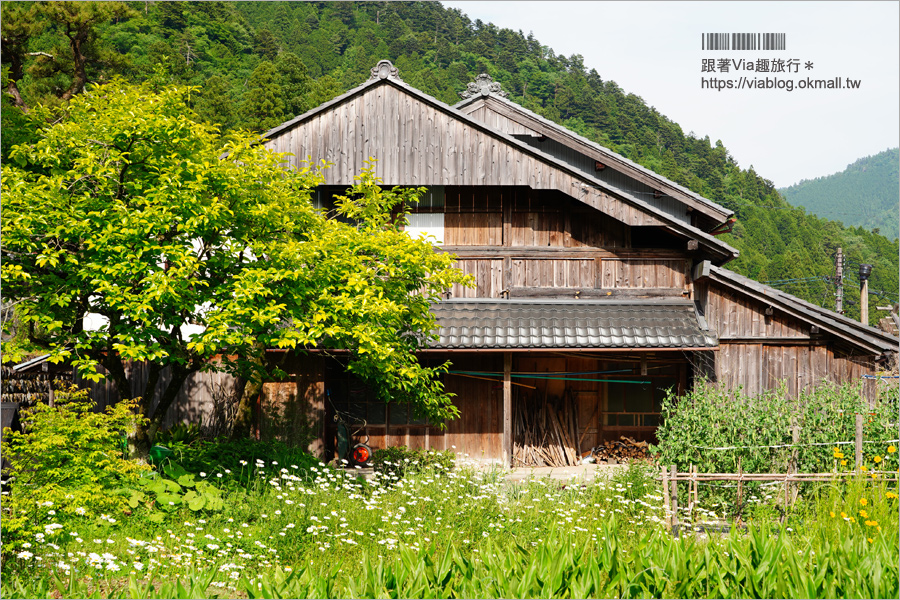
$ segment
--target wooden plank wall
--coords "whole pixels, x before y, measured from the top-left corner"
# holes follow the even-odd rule
[[[477,287],[473,288],[465,287],[459,284],[454,284],[451,289],[451,295],[455,298],[499,298],[501,291],[505,289],[503,279],[503,271],[504,263],[503,259],[481,258],[483,259],[465,259],[457,261],[455,265],[465,273],[474,277]]]
[[[259,401],[259,411],[256,415],[256,426],[261,440],[278,440],[292,446],[303,445],[316,457],[324,457],[325,408],[324,360],[320,355],[292,357],[281,366],[288,374],[286,381],[269,381],[263,384]]]
[[[754,396],[769,390],[778,390],[783,386],[790,396],[795,396],[803,390],[816,388],[825,382],[839,384],[861,384],[866,398],[874,400],[875,388],[863,379],[863,375],[874,375],[876,368],[875,356],[842,356],[826,345],[805,345],[722,343],[716,357],[716,380],[729,389],[743,388],[743,394]]]
[[[447,374],[445,381],[446,390],[456,395],[453,401],[461,413],[459,418],[448,422],[445,430],[437,426],[415,425],[379,425],[366,427],[364,434],[369,436],[369,445],[374,449],[397,446],[438,451],[449,450],[477,461],[500,461],[502,457],[502,383]],[[502,370],[502,359],[499,355],[481,356],[472,355],[467,357],[453,356],[453,368],[460,370]],[[327,428],[327,435],[333,436],[333,428]],[[330,447],[334,444],[326,440],[326,446]]]
[[[785,337],[808,338],[810,334],[809,325],[775,309],[772,316],[765,315],[767,305],[731,290],[710,284],[706,306],[706,320],[717,331],[720,338]]]
[[[810,325],[773,308],[773,315],[766,315],[766,304],[723,286],[704,282],[698,286],[698,297],[705,299],[705,315],[710,327],[717,331],[721,343],[715,359],[716,380],[730,389],[743,388],[744,393],[752,396],[768,390],[777,390],[783,385],[791,396],[796,396],[802,390],[819,386],[822,382],[862,384],[865,396],[874,401],[875,386],[863,382],[862,375],[876,373],[876,359],[874,355],[851,356],[837,347],[835,338],[826,334],[811,335]]]
[[[605,192],[586,185],[577,173],[546,163],[542,157],[513,145],[479,125],[467,122],[404,90],[387,82],[368,88],[336,105],[299,123],[264,143],[269,149],[294,155],[285,159],[297,167],[305,167],[307,160],[317,165],[323,160],[333,165],[324,171],[325,185],[351,185],[368,158],[376,158],[375,173],[387,185],[410,185],[527,186],[535,189],[558,190],[628,225],[662,225],[658,218]]]
[[[163,425],[165,429],[178,422],[201,423],[206,430],[219,431],[224,427],[231,414],[229,403],[233,390],[234,380],[229,374],[218,372],[207,372],[190,375],[166,415]],[[89,390],[90,396],[97,404],[97,410],[103,410],[119,401],[119,395],[111,379],[104,379],[97,382],[90,382],[76,375],[75,382],[78,386]],[[127,376],[132,377],[132,394],[137,395],[142,393],[149,377],[146,363],[129,361],[125,367]],[[160,375],[157,390],[162,390],[171,378],[171,371],[165,368]],[[106,371],[100,366],[99,371]]]
[[[500,461],[502,457],[502,377],[496,377],[496,381],[488,381],[460,376],[448,375],[445,379],[447,391],[455,394],[454,403],[460,410],[460,417],[448,423],[443,442],[445,448],[464,455],[468,455],[469,459],[483,461]],[[465,370],[499,372],[503,371],[502,354],[497,353],[490,355],[454,356],[452,360],[454,370]]]
[[[444,241],[446,246],[498,246],[564,248],[630,248],[630,228],[619,221],[589,208],[562,193],[532,190],[522,187],[503,188],[495,187],[447,186],[445,190],[445,228]]]
[[[534,293],[527,290],[558,288],[582,290],[641,290],[656,291],[669,289],[675,297],[690,291],[690,259],[670,250],[639,250],[630,248],[630,228],[559,193],[535,191],[520,187],[514,188],[449,186],[445,190],[444,248],[460,257],[457,266],[475,278],[477,288],[467,288],[457,285],[452,288],[451,296],[457,298],[497,298],[504,289],[518,296]],[[421,210],[428,213],[437,210],[429,207]]]

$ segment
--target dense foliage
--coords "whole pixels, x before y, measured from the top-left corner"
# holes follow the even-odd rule
[[[408,473],[413,473],[424,470],[435,469],[449,470],[453,467],[454,456],[451,451],[427,451],[423,449],[412,450],[404,446],[392,446],[375,450],[370,462],[376,472],[385,474],[391,473],[401,478]]]
[[[898,227],[900,204],[900,149],[896,148],[859,159],[841,172],[808,180],[803,180],[792,186],[779,190],[785,199],[793,206],[801,206],[822,218],[840,221],[850,226],[859,226],[881,233],[890,239],[897,239],[900,234]]]
[[[668,396],[662,406],[663,423],[658,430],[658,463],[675,466],[684,473],[695,464],[701,473],[737,473],[739,465],[747,473],[786,472],[791,467],[797,472],[809,473],[843,471],[853,467],[856,414],[863,414],[864,458],[869,469],[897,470],[897,452],[888,452],[889,440],[896,440],[898,403],[896,390],[883,385],[878,402],[871,408],[860,396],[859,385],[823,385],[792,398],[782,391],[771,391],[752,398],[745,396],[741,390],[727,390],[704,383],[680,397]],[[792,426],[799,427],[798,449],[792,450]],[[735,448],[722,451],[714,448]]]
[[[92,82],[120,75],[137,82],[151,80],[200,86],[190,101],[200,116],[229,128],[237,126],[261,130],[309,109],[364,81],[379,59],[391,59],[406,82],[450,104],[479,72],[489,73],[509,91],[511,99],[735,211],[739,220],[732,233],[721,238],[741,251],[741,256],[728,267],[762,282],[770,282],[806,300],[834,307],[834,253],[839,246],[851,262],[875,264],[870,289],[883,295],[873,305],[897,300],[899,246],[880,235],[810,215],[786,203],[768,180],[751,168],[740,168],[722,142],[685,134],[678,125],[583,62],[581,55],[559,56],[532,36],[466,17],[460,10],[444,8],[437,2],[131,2],[128,10],[108,6],[106,20],[88,3],[64,3],[68,9],[51,11],[39,4],[3,2],[4,107],[16,102],[26,108],[38,102],[59,102],[77,83],[78,66]],[[68,24],[77,25],[89,51],[76,62],[61,44]],[[8,139],[28,137],[28,127],[4,117],[4,157]],[[844,310],[853,318],[859,315],[859,304],[847,293]],[[872,321],[883,315],[871,310]]]
[[[4,492],[2,521],[4,541],[8,546],[12,541],[37,534],[48,535],[46,513],[91,518],[97,518],[101,513],[118,514],[125,504],[123,488],[134,483],[147,468],[125,458],[122,451],[122,434],[134,425],[136,404],[132,402],[120,402],[103,412],[94,411],[94,404],[85,390],[73,389],[56,393],[53,407],[41,403],[20,411],[23,432],[5,431],[2,450],[3,458],[11,464],[3,476],[14,478],[11,493]]]
[[[188,374],[211,367],[259,381],[264,375],[264,348],[303,348],[323,344],[352,351],[350,370],[371,383],[384,396],[411,402],[437,423],[456,413],[435,373],[443,367],[420,366],[414,354],[435,328],[430,306],[444,289],[465,277],[451,266],[453,256],[434,253],[431,244],[403,233],[404,213],[393,210],[415,202],[422,189],[382,190],[371,169],[364,169],[345,197],[340,197],[334,218],[314,208],[310,197],[323,176],[309,168],[285,169],[282,157],[261,146],[256,135],[240,131],[222,135],[214,127],[195,121],[184,101],[190,90],[172,87],[132,86],[118,82],[96,87],[70,100],[58,122],[41,127],[37,143],[14,147],[2,174],[2,271],[4,299],[16,301],[19,320],[31,327],[32,335],[4,343],[4,361],[16,360],[32,349],[47,349],[55,362],[66,358],[88,379],[98,379],[102,365],[122,398],[138,398],[149,428],[138,427],[135,447],[145,452]],[[126,360],[147,361],[149,376],[141,389],[126,370]],[[84,325],[83,315],[94,314],[102,321],[96,328]]]

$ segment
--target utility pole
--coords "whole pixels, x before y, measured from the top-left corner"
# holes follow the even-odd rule
[[[860,290],[860,308],[861,312],[860,317],[861,322],[865,325],[869,325],[868,312],[868,280],[873,266],[869,264],[860,264],[859,270]]]
[[[837,294],[836,292],[836,306],[835,311],[839,314],[843,314],[843,263],[842,248],[837,248],[835,261]]]

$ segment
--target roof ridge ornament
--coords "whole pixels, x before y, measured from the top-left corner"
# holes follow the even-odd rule
[[[468,84],[466,91],[459,93],[463,99],[467,99],[478,96],[488,96],[492,95],[504,98],[508,97],[508,93],[502,90],[500,83],[496,82],[486,73],[482,73],[476,77],[475,81]]]
[[[381,60],[371,70],[370,80],[387,79],[393,79],[401,83],[402,81],[399,76],[399,69],[393,65],[391,61],[387,60]]]

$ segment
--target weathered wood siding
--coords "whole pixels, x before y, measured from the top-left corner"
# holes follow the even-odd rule
[[[445,206],[441,209],[427,208],[427,212],[444,211],[444,248],[460,256],[457,266],[475,278],[476,288],[452,287],[451,296],[458,298],[499,298],[504,290],[514,296],[545,295],[560,287],[560,294],[569,297],[573,291],[633,291],[637,297],[643,289],[649,296],[664,293],[677,296],[690,291],[690,259],[676,251],[632,248],[629,227],[558,192],[540,192],[521,187],[471,187],[450,186],[444,189]]]
[[[324,456],[325,448],[324,444],[326,415],[324,360],[320,355],[308,356],[290,356],[281,367],[288,373],[285,381],[269,381],[263,384],[254,421],[256,437],[262,440],[278,440],[292,446],[302,445],[316,457]]]
[[[825,382],[840,384],[859,384],[866,398],[874,401],[875,387],[872,380],[864,380],[862,375],[873,375],[876,369],[876,357],[872,355],[851,355],[833,337],[823,333],[812,334],[809,325],[773,307],[771,315],[766,315],[767,304],[719,284],[704,282],[696,284],[698,295],[704,305],[709,326],[719,333],[720,349],[715,355],[715,375],[717,382],[730,389],[742,388],[744,393],[753,396],[768,390],[777,390],[783,386],[790,395],[795,396],[802,390],[816,387]]]
[[[234,380],[230,375],[220,372],[193,373],[185,382],[172,405],[167,412],[163,424],[164,429],[181,422],[200,423],[209,431],[218,432],[227,426],[234,409],[231,402]],[[97,382],[88,381],[76,375],[75,382],[79,387],[88,389],[91,397],[96,402],[98,410],[103,410],[119,401],[119,395],[112,380],[104,379]],[[142,393],[148,381],[148,369],[146,363],[129,361],[125,365],[125,370],[132,382],[132,394],[136,396]],[[171,370],[165,369],[161,372],[156,389],[158,393],[166,387],[171,379]],[[99,366],[98,371],[105,372],[103,368]]]
[[[589,186],[576,173],[546,163],[541,157],[513,145],[482,127],[468,123],[390,85],[379,85],[368,88],[336,105],[297,124],[266,142],[265,146],[278,152],[293,153],[287,160],[295,166],[303,166],[308,158],[313,165],[325,161],[333,166],[324,171],[325,185],[351,185],[369,158],[376,158],[375,173],[388,185],[528,186],[534,189],[558,190],[624,223],[631,225],[660,225],[658,218],[607,193]]]
[[[764,337],[771,338],[775,337],[808,338],[810,334],[808,325],[790,316],[775,310],[772,315],[765,315],[767,306],[758,301],[726,288],[717,286],[710,286],[706,314],[707,322],[718,331],[719,339]]]

